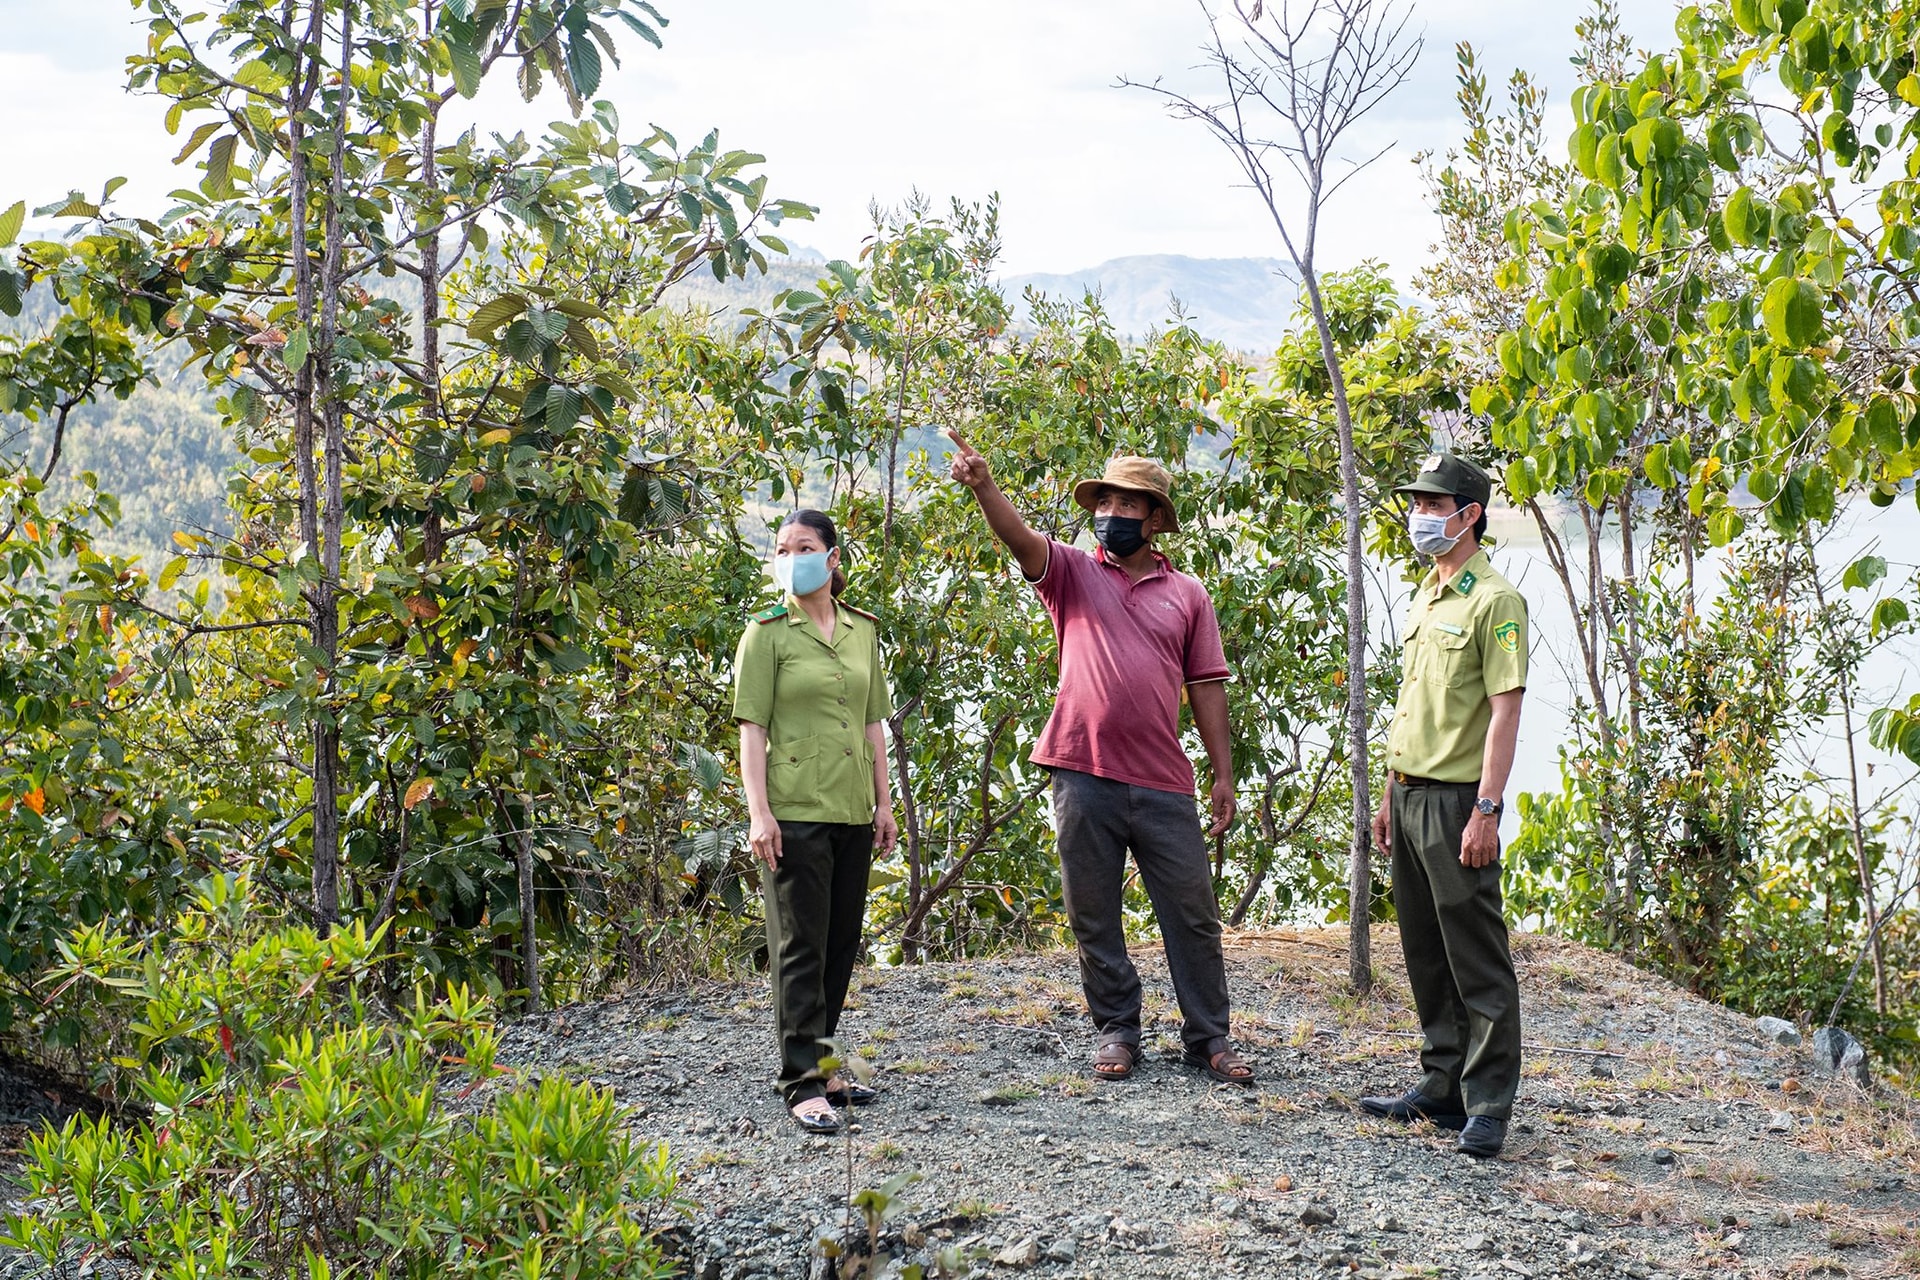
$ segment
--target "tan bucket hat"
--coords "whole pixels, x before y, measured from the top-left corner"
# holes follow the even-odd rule
[[[1117,488],[1143,494],[1159,502],[1167,512],[1168,532],[1177,532],[1179,528],[1177,515],[1170,496],[1172,480],[1170,473],[1158,463],[1146,458],[1122,455],[1111,458],[1101,478],[1080,480],[1073,488],[1073,500],[1086,511],[1094,512],[1098,493],[1103,488]]]

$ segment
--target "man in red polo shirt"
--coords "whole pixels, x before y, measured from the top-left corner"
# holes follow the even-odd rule
[[[1156,534],[1178,531],[1167,471],[1147,458],[1115,457],[1101,478],[1076,484],[1074,501],[1094,515],[1095,555],[1045,537],[1028,526],[995,484],[988,463],[955,432],[947,433],[956,446],[950,475],[971,490],[994,534],[1009,548],[1053,619],[1058,644],[1060,679],[1055,706],[1031,758],[1050,771],[1066,910],[1076,938],[1089,1012],[1096,1029],[1095,1075],[1106,1080],[1127,1077],[1141,1060],[1141,983],[1126,949],[1122,912],[1126,856],[1131,851],[1157,917],[1182,1018],[1186,1061],[1219,1081],[1248,1084],[1254,1073],[1229,1042],[1229,1004],[1217,903],[1195,797],[1195,773],[1180,741],[1179,705],[1184,688],[1211,767],[1211,835],[1223,834],[1234,820],[1235,804],[1224,681],[1229,677],[1211,599],[1198,581],[1175,570],[1151,545]]]

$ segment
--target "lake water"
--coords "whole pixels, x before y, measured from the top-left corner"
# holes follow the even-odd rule
[[[1533,629],[1530,680],[1508,799],[1524,791],[1557,791],[1560,784],[1559,756],[1575,696],[1586,688],[1568,604],[1531,519],[1514,513],[1497,513],[1491,530],[1501,543],[1489,553],[1495,564],[1527,597]],[[1887,509],[1857,501],[1843,510],[1818,543],[1817,558],[1833,585],[1828,594],[1868,598],[1865,592],[1844,593],[1836,586],[1841,569],[1870,551],[1887,559],[1889,571],[1874,593],[1908,594],[1920,551],[1920,510],[1905,494]],[[1856,751],[1863,766],[1873,766],[1863,783],[1862,799],[1869,804],[1914,775],[1911,763],[1869,746],[1865,733],[1866,715],[1878,707],[1904,702],[1920,688],[1920,648],[1909,637],[1880,646],[1862,666],[1856,703]],[[1828,777],[1845,777],[1845,743],[1837,718],[1795,748],[1812,767]],[[1724,556],[1716,551],[1696,563],[1696,579],[1705,601],[1717,587]],[[1408,587],[1396,581],[1382,587],[1382,604],[1396,631],[1407,607]],[[1518,825],[1510,806],[1502,834],[1511,839]],[[1606,563],[1609,572],[1618,572],[1617,543]],[[1583,539],[1577,555],[1584,561]]]

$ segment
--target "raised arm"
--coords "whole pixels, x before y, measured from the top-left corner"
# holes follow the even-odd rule
[[[1046,572],[1050,545],[1047,539],[1029,527],[995,483],[987,460],[977,452],[953,428],[944,432],[956,447],[950,466],[951,477],[971,490],[993,533],[1012,552],[1026,579],[1037,580]]]

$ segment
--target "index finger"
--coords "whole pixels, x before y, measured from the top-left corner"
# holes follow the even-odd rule
[[[963,456],[979,456],[976,451],[963,439],[956,429],[948,428],[943,432],[954,444]]]

